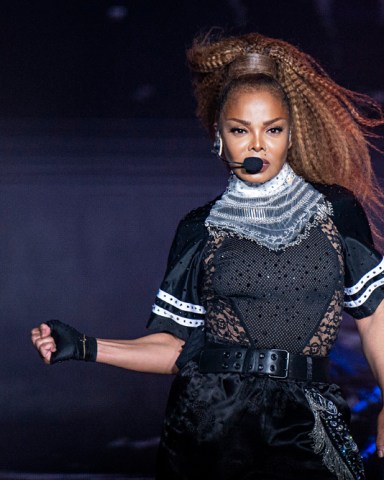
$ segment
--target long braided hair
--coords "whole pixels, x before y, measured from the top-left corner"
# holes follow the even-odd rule
[[[236,37],[214,38],[209,35],[197,38],[187,53],[187,58],[190,68],[194,73],[193,86],[197,104],[197,116],[210,133],[217,118],[221,93],[227,82],[229,64],[248,53],[256,53],[269,56],[273,59],[277,66],[276,78],[288,99],[290,110],[292,134],[292,146],[287,159],[294,171],[309,181],[327,184],[338,184],[352,191],[366,209],[371,220],[383,213],[384,196],[376,181],[372,167],[369,149],[376,148],[371,141],[379,136],[372,129],[384,124],[384,115],[381,106],[368,96],[347,89],[335,83],[313,58],[287,42],[267,37],[257,33],[252,33]],[[373,221],[372,228],[376,239],[382,241],[383,239]]]

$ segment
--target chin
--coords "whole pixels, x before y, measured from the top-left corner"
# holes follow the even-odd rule
[[[264,173],[250,174],[246,174],[246,173],[239,175],[235,174],[239,179],[248,183],[264,183],[274,177],[269,175],[264,175]]]

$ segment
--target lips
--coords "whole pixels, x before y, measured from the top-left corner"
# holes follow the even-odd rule
[[[267,160],[263,159],[263,167],[261,169],[259,173],[263,173],[270,165],[270,164]]]

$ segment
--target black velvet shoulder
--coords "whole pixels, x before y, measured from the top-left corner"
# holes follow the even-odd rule
[[[311,184],[332,204],[334,213],[333,220],[340,233],[343,237],[348,236],[361,240],[364,243],[373,247],[373,241],[370,226],[365,212],[360,203],[351,191],[338,185],[329,185],[313,183]]]
[[[207,203],[192,210],[185,215],[181,221],[182,222],[204,222],[208,215],[214,203],[221,197],[219,196]]]
[[[170,267],[173,262],[177,261],[182,252],[189,248],[192,243],[206,236],[207,232],[205,226],[205,221],[208,216],[213,204],[215,203],[216,199],[187,213],[181,220],[178,225],[174,239],[170,249],[168,260],[168,267]]]

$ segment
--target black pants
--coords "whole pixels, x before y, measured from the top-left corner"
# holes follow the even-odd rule
[[[157,480],[200,480],[207,478],[223,480],[334,480],[339,478],[364,479],[360,457],[352,440],[348,435],[349,410],[336,385],[322,384],[313,384],[231,373],[221,374],[202,374],[198,372],[196,364],[191,362],[180,371],[172,385],[158,457]],[[314,453],[314,445],[325,442],[329,454],[324,456],[324,449],[318,453]],[[320,412],[315,412],[307,395],[312,395]],[[316,414],[318,419],[315,435],[314,430]],[[346,456],[341,453],[346,447],[348,452]],[[324,460],[330,464],[330,468],[324,465]]]

